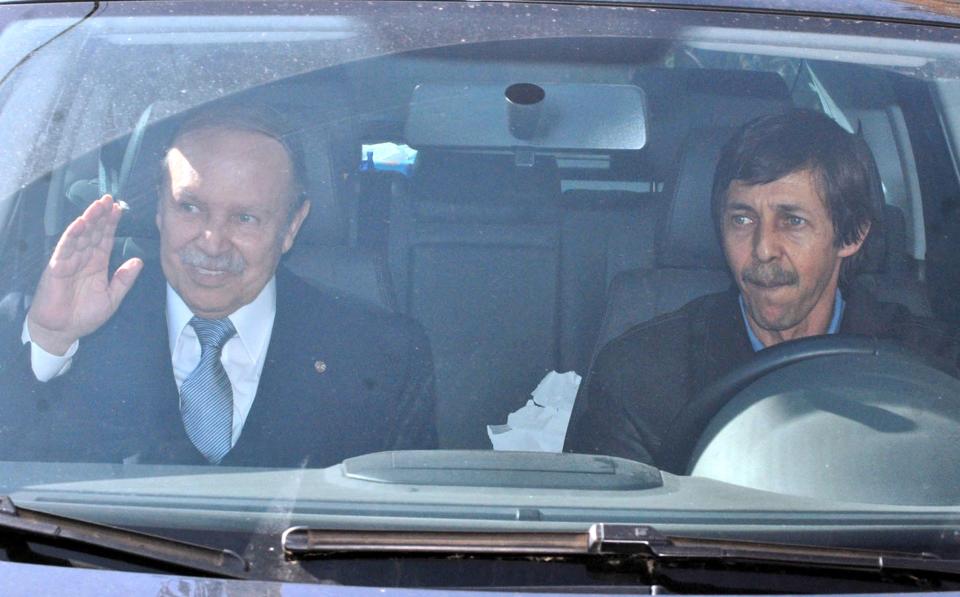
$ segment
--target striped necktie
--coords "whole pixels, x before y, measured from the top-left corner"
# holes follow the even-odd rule
[[[232,447],[233,394],[230,381],[221,362],[222,347],[237,332],[228,318],[213,320],[194,317],[188,322],[195,330],[201,345],[201,357],[198,365],[181,384],[180,393],[181,415],[187,435],[198,450],[212,463],[218,464]]]

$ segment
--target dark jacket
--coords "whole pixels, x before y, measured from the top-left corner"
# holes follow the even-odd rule
[[[257,393],[238,442],[221,463],[226,466],[324,467],[355,455],[382,450],[432,448],[436,446],[432,361],[428,342],[421,328],[409,319],[373,309],[323,293],[281,268],[277,274],[277,309],[271,338]],[[29,345],[20,346],[21,312],[3,322],[4,357],[0,360],[0,459],[27,460],[201,464],[206,462],[187,437],[179,413],[179,397],[173,374],[165,318],[165,282],[158,265],[149,264],[117,312],[102,328],[82,340],[69,372],[45,384],[35,381],[29,363]]]
[[[734,287],[727,291],[698,298],[676,311],[635,326],[606,345],[600,352],[579,390],[564,446],[564,451],[618,456],[655,464],[673,473],[672,458],[663,452],[664,442],[683,407],[696,399],[709,384],[746,362],[754,355],[738,302],[738,290]],[[846,305],[839,333],[893,340],[925,356],[934,365],[956,376],[960,345],[955,335],[939,322],[913,316],[901,305],[879,302],[863,289],[854,288],[844,294]]]

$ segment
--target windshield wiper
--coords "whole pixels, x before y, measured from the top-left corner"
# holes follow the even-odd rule
[[[960,578],[960,560],[942,559],[933,554],[893,552],[712,539],[665,536],[651,526],[623,524],[594,524],[585,532],[517,532],[363,531],[325,530],[291,526],[282,536],[283,549],[289,558],[318,557],[368,553],[389,554],[393,556],[421,556],[426,554],[468,556],[532,556],[615,557],[635,556],[654,564],[711,563],[788,566],[801,566],[807,569],[849,570],[896,574],[925,574]]]
[[[46,562],[52,559],[34,552],[26,543],[32,543],[68,549],[90,556],[110,558],[148,567],[155,570],[178,573],[201,574],[213,577],[242,579],[248,577],[249,565],[243,558],[233,551],[216,549],[139,532],[16,507],[9,497],[0,495],[0,548],[5,550],[12,561]]]

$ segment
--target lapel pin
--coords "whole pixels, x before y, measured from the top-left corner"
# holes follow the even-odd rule
[[[314,363],[314,367],[315,371],[319,374],[323,374],[327,369],[327,364],[322,360],[316,360]]]

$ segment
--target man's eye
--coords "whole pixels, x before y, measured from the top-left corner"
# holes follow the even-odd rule
[[[789,227],[794,228],[802,226],[807,222],[804,218],[797,216],[789,216],[785,218],[785,224]]]
[[[186,202],[179,202],[180,210],[186,213],[199,213],[199,208],[194,204]]]
[[[236,217],[238,221],[243,224],[254,224],[259,222],[258,218],[250,214],[241,214]]]
[[[750,224],[752,220],[748,217],[743,215],[734,215],[731,219],[732,223],[736,226],[745,226]]]

